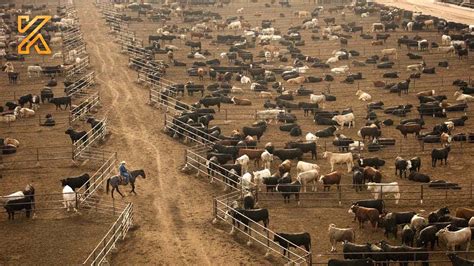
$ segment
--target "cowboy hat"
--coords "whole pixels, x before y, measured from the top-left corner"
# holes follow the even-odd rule
[[[125,161],[121,161],[120,164],[126,164],[126,162]]]

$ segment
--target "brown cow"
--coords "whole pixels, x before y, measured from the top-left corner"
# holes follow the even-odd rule
[[[261,158],[261,155],[264,151],[264,149],[247,149],[241,148],[240,150],[239,148],[238,157],[239,157],[243,155],[247,155],[248,156],[250,160],[254,160],[254,165],[258,167],[259,167]]]
[[[474,215],[474,209],[467,208],[463,207],[458,207],[460,208],[457,208],[455,213],[455,217],[466,219],[466,220],[470,220]]]
[[[204,37],[204,33],[198,32],[191,32],[191,39],[193,39],[193,37],[198,37],[196,38],[200,39]]]
[[[204,68],[198,68],[197,73],[199,79],[201,82],[204,78],[204,74],[205,76],[206,72]]]
[[[335,171],[325,175],[321,175],[319,179],[319,183],[323,184],[323,191],[326,191],[326,187],[328,192],[329,191],[332,184],[336,184],[337,186],[337,190],[340,190],[340,183],[342,176],[338,171]]]
[[[385,44],[384,43],[384,41],[382,40],[378,40],[376,41],[372,41],[371,44],[373,46],[377,46]]]
[[[419,134],[421,129],[421,125],[417,123],[408,123],[406,124],[397,126],[396,129],[398,129],[404,137],[405,138],[407,138],[407,134],[415,134],[415,137],[420,135]]]
[[[374,86],[377,87],[385,87],[386,83],[383,81],[373,81]]]
[[[368,166],[366,166],[363,171],[364,180],[364,184],[365,183],[367,179],[369,183],[370,182],[380,183],[382,178],[382,175],[380,171],[372,167]]]
[[[285,173],[290,172],[291,168],[291,160],[287,160],[283,161],[278,167],[278,171],[279,169],[280,176],[283,176]]]
[[[361,207],[361,206],[352,205],[348,212],[349,213],[353,213],[358,221],[359,223],[359,228],[363,228],[363,223],[367,222],[365,221],[370,221],[370,222],[375,230],[376,229],[378,225],[379,219],[379,213],[378,209]]]

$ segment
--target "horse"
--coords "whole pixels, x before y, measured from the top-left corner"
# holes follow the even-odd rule
[[[111,195],[113,199],[114,198],[113,193],[115,189],[123,198],[125,196],[120,192],[119,187],[119,185],[128,185],[128,183],[125,183],[121,182],[120,177],[117,175],[107,179],[106,193],[108,194],[110,184],[112,187]],[[132,192],[136,195],[135,189],[135,185],[134,184],[137,176],[142,176],[142,178],[146,178],[146,175],[143,169],[138,169],[140,170],[136,170],[130,171],[130,177],[129,182],[132,188],[133,189],[129,192],[132,193]]]

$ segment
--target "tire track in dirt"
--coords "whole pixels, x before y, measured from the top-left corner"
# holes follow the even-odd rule
[[[121,248],[120,252],[114,259],[115,263],[121,264],[154,262],[167,264],[180,262],[188,264],[195,263],[200,264],[229,263],[223,255],[232,255],[233,259],[240,261],[259,261],[246,251],[242,251],[235,243],[230,243],[229,237],[224,237],[211,226],[209,213],[211,202],[210,190],[207,184],[180,174],[178,170],[181,163],[183,148],[177,148],[177,144],[163,135],[160,131],[162,127],[162,114],[156,110],[151,109],[146,105],[148,93],[134,83],[135,74],[127,68],[127,58],[118,52],[119,48],[109,36],[101,18],[90,1],[77,2],[77,8],[85,38],[88,43],[92,63],[95,69],[100,69],[97,79],[102,85],[101,97],[104,108],[108,109],[110,122],[113,133],[107,144],[107,148],[112,148],[134,168],[141,166],[146,169],[148,178],[137,182],[138,195],[128,196],[123,200],[134,201],[136,221],[140,229],[131,233],[131,237]]]

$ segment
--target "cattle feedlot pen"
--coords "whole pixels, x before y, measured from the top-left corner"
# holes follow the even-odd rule
[[[208,161],[202,155],[203,151],[213,144],[216,138],[203,132],[194,132],[187,129],[185,125],[174,122],[171,116],[165,114],[165,127],[169,130],[187,134],[188,138],[198,143],[195,147],[187,150],[185,156],[188,164],[195,168],[197,168],[199,172],[207,174],[207,171],[200,169],[208,169],[204,162]],[[150,103],[159,107],[166,107],[166,111],[171,110],[178,113],[175,107],[169,104],[178,102],[172,96],[162,93],[163,86],[157,86],[155,81],[148,79],[146,75],[147,71],[151,71],[155,70],[142,65],[138,73],[138,80],[150,87]],[[229,222],[226,218],[226,211],[231,210],[230,203],[241,197],[243,191],[240,189],[230,194],[215,198],[213,205],[214,216],[218,219]],[[275,244],[269,238],[270,231],[257,224],[252,223],[250,228],[251,236],[243,230],[238,229],[247,236],[276,254],[280,254],[281,247],[274,248],[270,247]],[[402,196],[401,200],[417,202],[423,202],[423,199],[433,199],[437,198],[445,201],[448,197],[448,190],[440,191],[429,197],[428,188],[424,188],[424,185],[420,185],[419,190],[411,192],[406,191],[407,199]],[[311,263],[311,254],[300,248],[297,248],[296,252],[291,251],[289,263]],[[466,199],[472,199],[472,184],[467,185],[463,185],[463,191],[453,191],[454,198],[463,200]],[[350,197],[342,198],[341,191],[337,192],[328,192],[323,194],[327,195],[335,195],[331,201],[341,204],[342,201],[350,201],[354,199]],[[318,200],[320,193],[302,193],[302,201]],[[257,192],[257,197],[259,201],[273,200],[265,193],[261,192]],[[140,57],[148,57],[148,54],[137,51],[132,52],[127,48],[132,56]],[[122,43],[126,43],[132,41],[128,38],[122,38]],[[446,254],[443,252],[427,252],[430,254]],[[225,175],[216,172],[217,175],[225,179]],[[448,262],[443,260],[433,260],[432,262]],[[104,4],[100,6],[104,9],[109,6]],[[348,186],[341,186],[343,191]],[[365,197],[371,197],[371,195],[366,195],[360,194]],[[317,254],[323,256],[328,256],[329,254]],[[419,188],[415,184],[409,187],[414,187]],[[469,193],[465,193],[468,186]],[[309,199],[304,199],[307,194]],[[320,51],[319,54],[327,54]],[[399,60],[397,65],[401,65]],[[252,228],[258,228],[258,231]],[[364,54],[366,53],[364,46]],[[174,125],[174,129],[170,128]],[[412,197],[409,195],[417,195]],[[234,222],[240,223],[238,220]],[[338,256],[339,254],[331,254]],[[450,196],[452,191],[449,191]],[[444,84],[444,77],[442,81]],[[303,255],[296,255],[302,253]],[[385,197],[385,195],[380,196]]]

